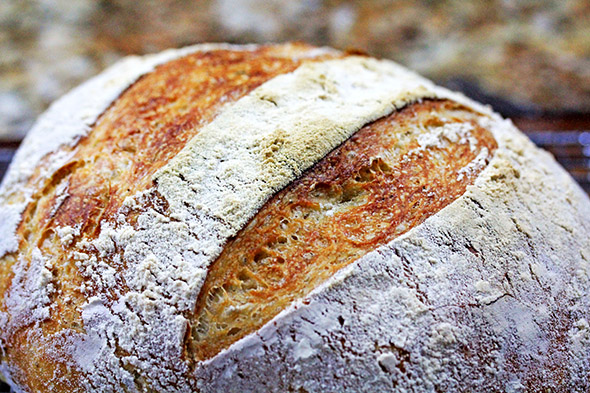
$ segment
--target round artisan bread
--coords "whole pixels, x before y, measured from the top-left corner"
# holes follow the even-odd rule
[[[506,119],[389,61],[300,44],[260,46],[200,45],[140,58],[127,58],[57,101],[38,121],[20,148],[0,190],[0,375],[18,392],[116,392],[371,391],[453,392],[590,391],[590,201],[550,155],[538,149]]]

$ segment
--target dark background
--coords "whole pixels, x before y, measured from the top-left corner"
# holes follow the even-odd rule
[[[586,191],[590,192],[590,3],[586,0],[499,0],[477,1],[301,0],[146,0],[0,0],[0,179],[4,173],[18,145],[36,118],[55,99],[125,55],[148,53],[201,42],[231,42],[236,43],[298,40],[345,49],[357,48],[375,56],[393,59],[444,85],[491,105],[502,114],[509,117],[538,144],[550,150]],[[0,393],[8,388],[0,384]]]

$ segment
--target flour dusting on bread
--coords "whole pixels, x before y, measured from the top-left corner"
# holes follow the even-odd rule
[[[119,301],[127,306],[121,315],[123,331],[143,331],[138,335],[120,333],[119,345],[127,351],[138,354],[154,377],[167,370],[161,368],[162,347],[180,348],[187,322],[183,314],[193,309],[209,265],[219,254],[228,238],[236,234],[268,198],[364,125],[408,103],[434,94],[435,87],[428,81],[388,62],[359,57],[304,64],[292,73],[278,76],[230,106],[211,123],[203,128],[175,158],[155,175],[156,191],[169,205],[169,216],[151,208],[140,214],[134,229],[122,219],[115,228],[103,228],[98,239],[92,244],[102,256],[111,253],[117,248],[124,250],[127,267],[124,273],[125,284],[130,289]],[[167,363],[182,369],[183,362],[178,353],[166,353]],[[92,321],[85,321],[87,329],[92,329]],[[390,89],[380,89],[385,83]]]
[[[100,74],[74,89],[56,102],[41,116],[25,138],[1,184],[0,197],[5,199],[24,186],[38,166],[42,158],[51,153],[57,152],[61,146],[75,146],[78,140],[86,135],[98,118],[125,89],[131,85],[141,76],[153,70],[156,66],[196,51],[238,48],[242,50],[253,50],[258,46],[236,46],[221,44],[202,44],[142,57],[132,56],[123,59]],[[0,256],[16,250],[18,245],[14,235],[20,219],[20,214],[26,205],[21,202],[5,204],[0,212]],[[50,175],[67,161],[68,155],[63,153],[53,156],[51,161],[42,170]],[[30,196],[32,190],[25,190],[25,199]]]
[[[469,376],[480,381],[482,390],[509,378],[513,390],[539,383],[537,365],[556,381],[565,369],[573,383],[585,383],[582,365],[588,362],[589,265],[590,201],[550,157],[536,149],[512,124],[462,96],[442,88],[392,62],[321,49],[277,45],[276,53],[301,59],[241,96],[229,90],[207,118],[170,128],[169,143],[177,143],[177,129],[198,129],[172,159],[147,178],[149,186],[123,198],[113,213],[99,203],[126,195],[123,186],[87,176],[88,197],[76,196],[63,165],[81,165],[71,157],[92,133],[95,122],[141,76],[168,62],[198,51],[248,51],[257,50],[255,46],[202,45],[145,57],[125,60],[58,101],[38,122],[23,145],[0,189],[0,256],[13,267],[0,280],[0,371],[16,385],[38,382],[67,391],[137,392],[362,390],[370,386],[373,391],[454,389]],[[453,181],[472,178],[474,182],[463,195],[411,230],[348,265],[258,329],[206,361],[192,362],[184,345],[191,332],[191,317],[212,263],[268,200],[366,125],[411,104],[427,99],[449,99],[480,115],[480,127],[490,131],[498,150],[482,148],[476,156],[475,125],[468,122],[428,126],[418,138],[411,154],[429,154],[454,144],[469,149],[476,158],[459,170]],[[85,229],[72,222],[32,234],[30,229],[51,222],[76,197],[81,205],[102,207],[72,212],[87,216]],[[43,368],[45,375],[15,365],[19,349],[35,346],[31,362]],[[41,251],[53,240],[68,264],[61,265]],[[158,116],[158,100],[141,103],[144,116]],[[16,233],[24,211],[31,218],[22,234]],[[124,171],[107,161],[113,179]],[[186,108],[181,103],[172,109],[181,118]],[[120,150],[133,155],[135,147],[126,143]],[[56,198],[46,198],[39,188],[52,190]],[[561,314],[555,299],[569,307]],[[159,132],[155,130],[138,130],[139,136]],[[29,254],[16,252],[20,241]],[[134,167],[140,175],[148,163]],[[37,218],[31,211],[48,211]],[[71,277],[69,284],[55,277]],[[195,68],[205,60],[196,57]],[[232,77],[240,80],[240,69]]]

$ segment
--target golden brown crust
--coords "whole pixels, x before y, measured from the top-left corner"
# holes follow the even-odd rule
[[[490,132],[478,125],[478,114],[448,100],[416,103],[366,126],[288,187],[273,197],[226,247],[211,268],[199,298],[187,347],[194,359],[199,360],[210,358],[242,337],[257,330],[295,300],[303,297],[338,270],[371,251],[416,226],[463,194],[467,186],[472,183],[484,166],[479,167],[462,175],[466,167],[485,149],[491,155],[498,145]],[[432,129],[459,124],[469,125],[475,141],[450,143],[425,149],[418,144],[420,135]]]
[[[275,76],[292,71],[303,62],[335,57],[334,53],[311,58],[304,56],[311,47],[301,44],[284,46],[269,46],[250,51],[236,50],[219,50],[195,53],[159,66],[155,71],[144,76],[124,92],[98,120],[88,135],[72,147],[63,146],[59,152],[72,154],[71,159],[48,178],[44,177],[43,167],[53,156],[45,157],[27,184],[36,190],[25,210],[17,234],[20,239],[19,256],[27,261],[31,261],[33,251],[37,246],[49,260],[54,286],[50,318],[39,324],[45,336],[58,333],[66,329],[83,332],[80,310],[90,294],[84,293],[85,279],[76,263],[64,251],[80,240],[89,240],[97,237],[101,226],[114,219],[125,198],[152,187],[152,175],[178,153],[205,124],[211,122],[223,106],[233,102]],[[73,373],[67,365],[48,358],[48,354],[35,352],[35,342],[28,335],[29,331],[24,327],[11,331],[9,341],[4,345],[10,349],[5,355],[23,372],[17,378],[32,386],[38,382],[37,391],[45,390],[42,384],[57,375]],[[11,270],[14,262],[15,253],[2,258],[0,265],[0,300],[8,292],[14,275]],[[62,226],[75,229],[74,238],[65,239],[57,232]],[[105,262],[120,272],[125,266],[103,257]],[[75,376],[70,375],[57,380],[75,380]],[[5,302],[0,302],[0,311],[6,311]]]
[[[160,66],[156,71],[145,76],[128,89],[100,118],[88,137],[77,143],[75,156],[50,179],[47,187],[35,198],[52,196],[38,213],[43,213],[36,227],[83,225],[81,232],[89,234],[94,230],[101,219],[111,217],[120,207],[123,200],[128,196],[151,187],[152,175],[178,153],[203,125],[211,121],[216,115],[221,107],[238,99],[274,76],[294,70],[302,61],[288,57],[277,56],[273,47],[264,47],[254,51],[234,51],[224,50],[196,53]],[[51,208],[59,196],[53,195],[51,187],[68,180],[68,198],[53,212]],[[32,205],[28,210],[39,209]]]
[[[178,78],[188,77],[189,83],[167,84],[176,72],[171,61],[127,90],[100,119],[87,138],[73,140],[140,73],[191,49],[123,64],[147,66],[129,74],[117,67],[85,94],[72,94],[26,144],[1,191],[0,232],[14,237],[0,245],[2,253],[17,247],[14,234],[23,206],[14,200],[31,198],[19,233],[21,252],[3,257],[0,266],[0,371],[23,390],[67,392],[86,391],[299,391],[483,390],[505,385],[548,388],[575,387],[586,378],[589,297],[584,289],[588,279],[590,204],[562,170],[514,129],[511,123],[465,98],[439,88],[387,61],[353,57],[303,65],[290,74],[278,76],[221,111],[219,107],[236,92],[221,82],[222,95],[203,88],[204,101],[193,100],[187,85],[214,82],[188,67]],[[239,66],[258,77],[251,64],[280,59],[270,73],[296,68],[297,58],[330,53],[326,50],[298,51],[288,45],[260,51],[260,58],[246,54],[235,65],[222,55],[193,66],[229,69]],[[198,109],[193,117],[209,123],[185,123],[183,116],[191,111],[165,99],[149,104],[148,93],[165,97],[177,87]],[[41,150],[47,131],[60,126],[65,108],[75,108],[70,130]],[[89,96],[108,83],[118,86],[93,107],[70,105],[76,98]],[[72,144],[44,160],[25,190],[5,186],[24,183],[43,155],[64,143]],[[158,116],[170,121],[158,130]],[[257,52],[252,46],[235,51]],[[22,164],[31,151],[35,159]],[[138,95],[125,101],[138,88]]]

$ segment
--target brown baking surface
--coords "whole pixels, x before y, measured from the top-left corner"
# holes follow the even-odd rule
[[[303,297],[338,270],[409,230],[440,210],[464,193],[467,186],[473,183],[482,167],[462,177],[459,171],[465,167],[486,147],[492,156],[498,144],[488,130],[481,128],[477,122],[479,115],[450,101],[428,101],[412,104],[400,111],[366,126],[293,183],[269,200],[246,227],[230,242],[212,266],[199,298],[195,314],[191,319],[192,330],[187,340],[187,351],[196,361],[210,358],[242,337],[257,330],[295,300]],[[432,127],[461,122],[473,124],[476,147],[471,150],[468,143],[451,143],[446,146],[420,150],[416,137]]]

